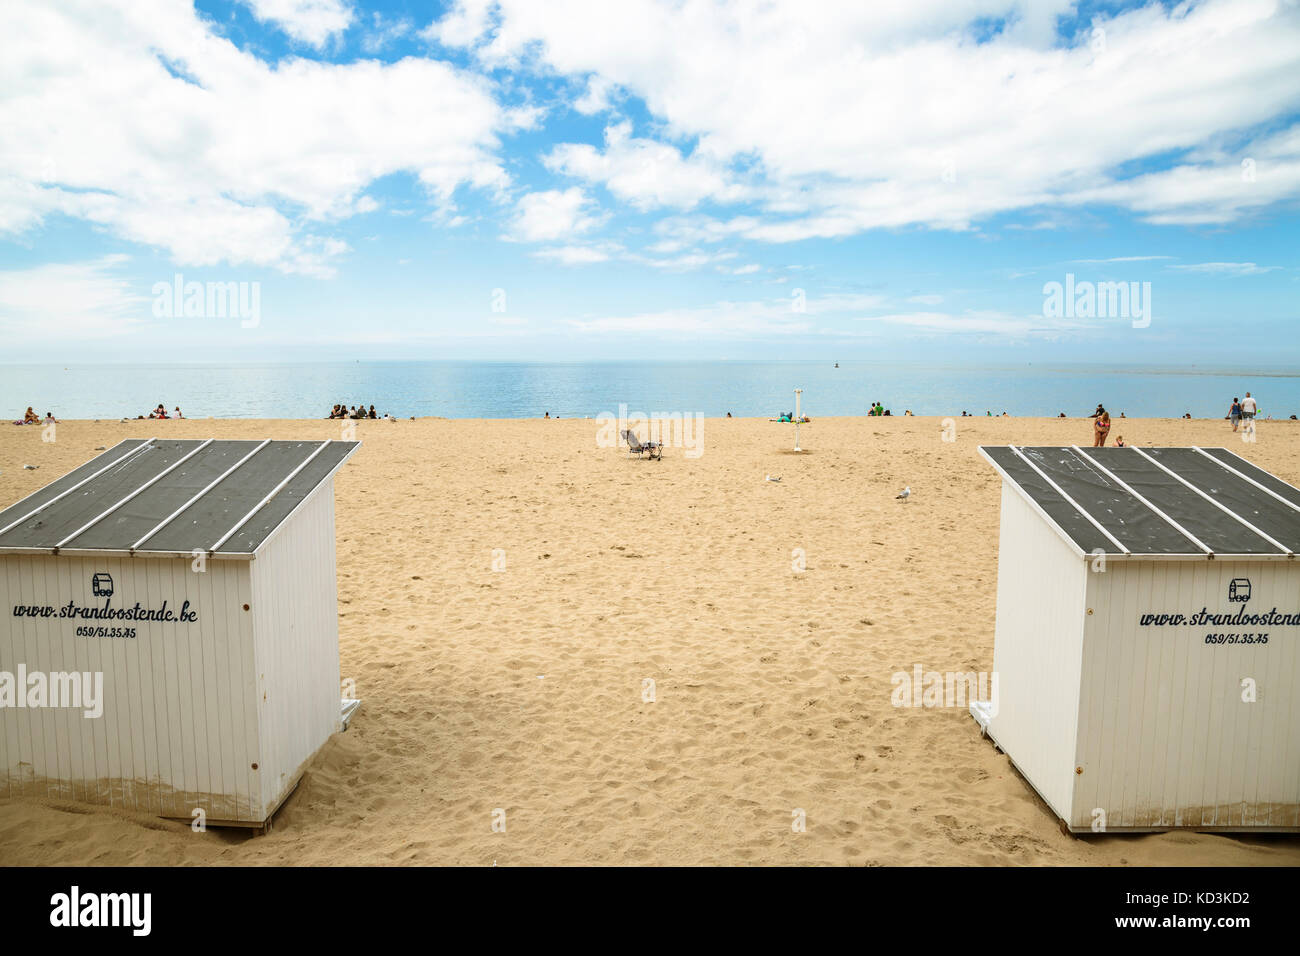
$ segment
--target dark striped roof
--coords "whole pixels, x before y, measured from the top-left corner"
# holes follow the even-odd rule
[[[281,522],[350,456],[359,443],[338,441],[244,441],[133,439],[123,441],[0,513],[0,553],[67,552],[88,551],[105,552],[191,554],[196,550],[227,557],[250,556]]]
[[[1063,536],[1084,552],[1158,557],[1179,555],[1290,556],[1300,551],[1300,491],[1224,448],[1051,447],[981,446],[982,455],[1045,514]]]

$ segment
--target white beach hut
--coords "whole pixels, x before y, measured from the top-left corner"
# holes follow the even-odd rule
[[[0,513],[0,796],[27,795],[102,804],[217,825],[265,826],[296,785],[308,761],[341,723],[335,556],[333,476],[359,444],[355,442],[148,440],[126,440]]]
[[[1175,828],[1251,832],[1300,830],[1300,635],[1300,491],[1223,448],[982,447],[981,454],[1003,476],[994,665],[997,690],[992,699],[971,705],[971,714],[1071,831],[1139,831]]]

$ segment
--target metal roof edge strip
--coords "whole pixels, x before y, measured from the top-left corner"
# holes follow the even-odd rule
[[[54,546],[56,550],[61,549],[64,545],[89,529],[118,508],[146,490],[163,477],[211,444],[214,439],[207,439],[194,449],[153,477],[122,499],[94,518],[89,522],[60,541]]]
[[[1202,562],[1206,561],[1207,555],[1199,552],[1195,553],[1140,553],[1125,555],[1108,555],[1106,560],[1157,561],[1185,561],[1192,560]],[[1214,555],[1214,559],[1220,561],[1260,562],[1275,561],[1295,561],[1296,555],[1288,553],[1274,552],[1245,553],[1233,552],[1219,552]]]
[[[213,553],[232,536],[259,511],[268,503],[299,473],[318,455],[330,444],[332,440],[326,439],[309,455],[300,463],[267,495],[251,510],[231,528],[215,543],[208,549],[208,553]]]
[[[1080,546],[1050,514],[1008,473],[981,447],[977,447],[977,451],[986,461],[1002,478],[1005,484],[1009,484],[1022,499],[1027,504],[1057,533],[1070,549],[1080,557],[1090,557]]]
[[[1076,454],[1079,460],[1094,468],[1116,483],[1128,493],[1189,540],[1198,546],[1208,555],[1214,555],[1214,550],[1203,542],[1108,469],[1093,459],[1083,454],[1077,445],[1069,446]]]
[[[1191,446],[1194,450],[1216,464],[1271,496],[1294,510],[1300,512],[1300,506],[1270,489],[1259,482],[1210,454],[1199,446]],[[1228,452],[1236,457],[1234,453]]]
[[[318,493],[322,486],[331,481],[344,464],[348,461],[361,445],[362,441],[356,440],[353,446],[327,474],[316,483],[308,494],[286,514],[276,526],[258,545],[251,554],[256,557],[281,530],[289,524],[291,518],[302,508]]]
[[[158,524],[127,549],[134,552],[140,545],[166,526],[179,515],[203,497],[217,485],[272,441],[268,437],[247,454]]]
[[[1008,445],[1010,449],[1045,481],[1068,503],[1083,517],[1119,548],[1124,555],[1133,553],[1071,497],[1049,476],[1024,454],[1020,449],[1013,445]]]
[[[157,440],[156,437],[145,440],[125,454],[117,458],[89,476],[59,494],[22,517],[0,529],[0,536],[27,520],[116,465],[121,463]],[[25,497],[29,498],[39,493],[42,489],[38,489]],[[116,448],[130,439],[124,439],[112,447]],[[21,504],[25,498],[15,504]]]
[[[101,557],[117,559],[183,559],[192,560],[195,556],[192,552],[171,550],[155,551],[143,550],[129,553],[119,549],[89,548],[80,549],[72,548],[63,548],[56,552],[48,547],[38,549],[28,549],[30,553],[45,555],[55,555],[68,558],[84,558]],[[253,555],[245,553],[231,553],[224,555],[208,556],[223,560],[252,560]],[[0,554],[19,549],[0,548]]]
[[[1151,456],[1147,455],[1140,447],[1132,446],[1134,451],[1207,501],[1268,542],[1281,550],[1284,554],[1294,554],[1293,550],[1280,542],[1188,481],[1171,469]]]

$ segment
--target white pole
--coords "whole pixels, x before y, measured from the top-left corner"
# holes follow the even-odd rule
[[[801,452],[799,437],[799,426],[801,417],[800,400],[802,389],[794,389],[795,395],[795,417],[796,431],[794,452]]]

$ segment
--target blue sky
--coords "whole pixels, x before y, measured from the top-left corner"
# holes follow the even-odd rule
[[[701,2],[469,2],[444,5],[308,0],[140,3],[17,2],[0,10],[0,34],[10,39],[0,69],[0,325],[6,362],[376,359],[871,358],[1285,366],[1299,360],[1300,6],[1259,0],[1166,5],[972,0],[894,5]],[[1047,315],[1044,287],[1069,275],[1078,283],[1126,282],[1150,293],[1150,324],[1123,315]],[[163,314],[159,303],[178,274],[184,283],[257,285],[257,316]]]

